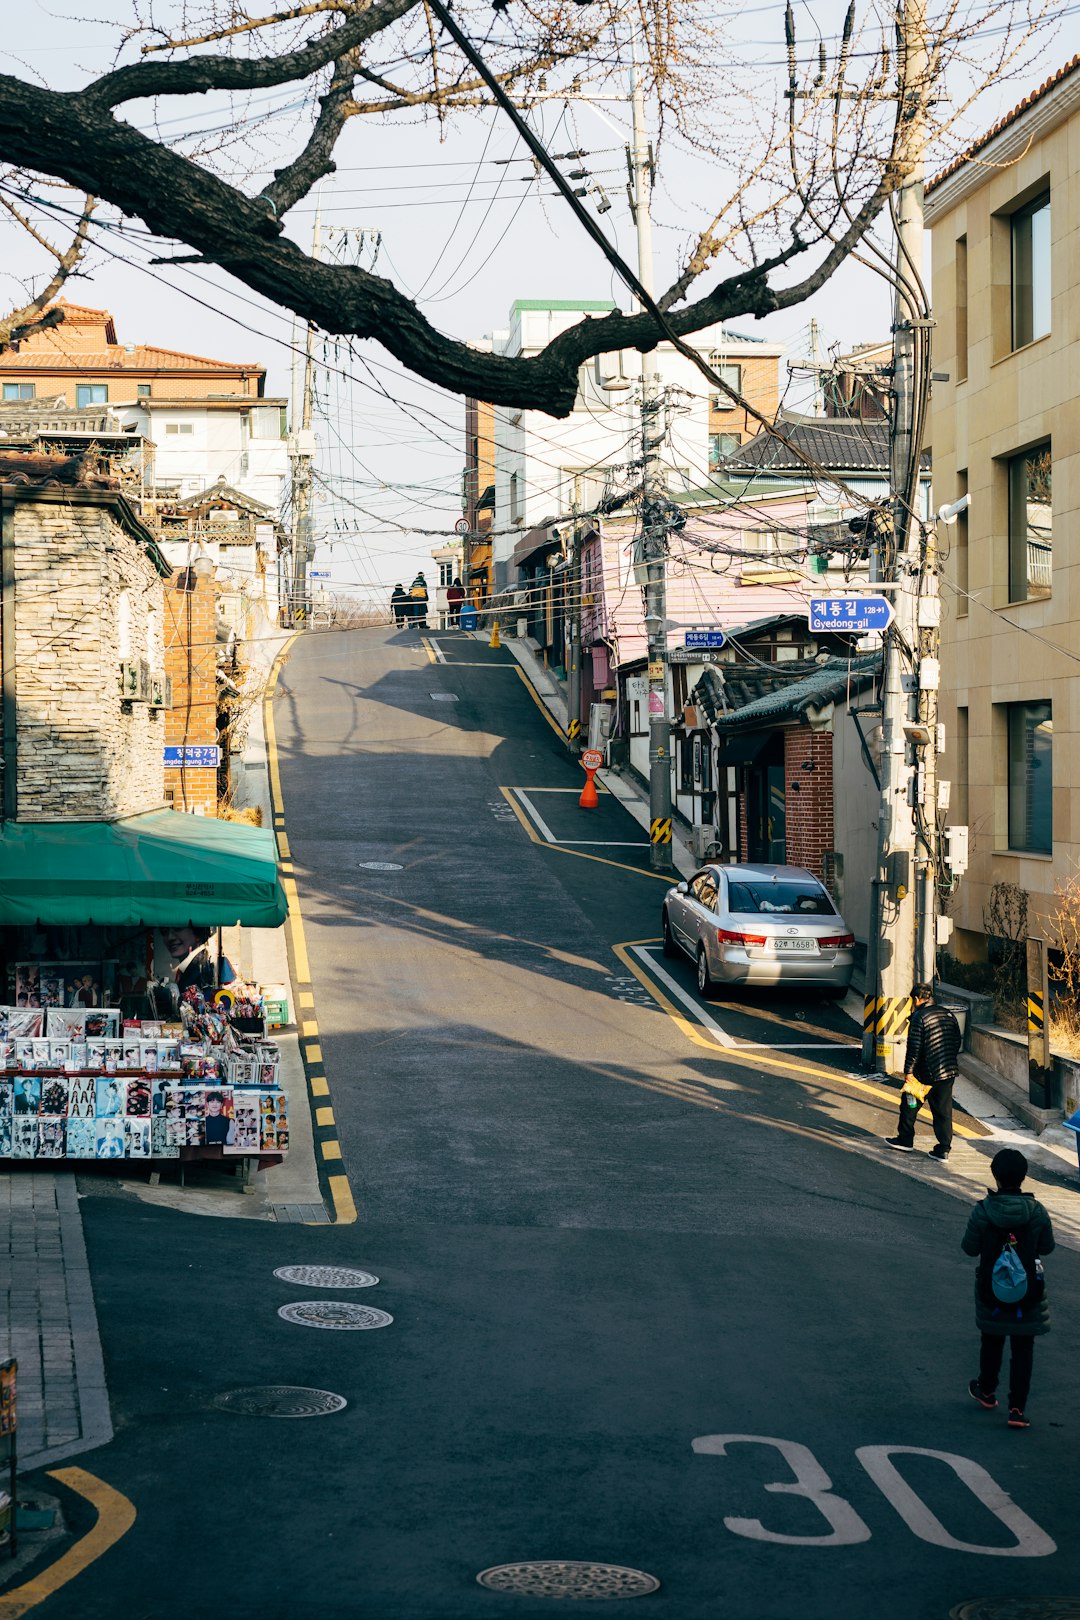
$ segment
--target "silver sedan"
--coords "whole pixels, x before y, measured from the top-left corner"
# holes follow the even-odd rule
[[[796,867],[772,865],[709,866],[672,888],[664,898],[662,913],[664,955],[687,954],[696,964],[698,989],[705,996],[725,986],[813,987],[829,995],[842,996],[849,986],[854,967],[854,939],[824,886],[811,872]]]

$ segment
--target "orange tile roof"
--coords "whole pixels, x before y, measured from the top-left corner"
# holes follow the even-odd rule
[[[1054,74],[993,125],[962,154],[951,161],[928,182],[925,189],[927,195],[972,158],[1032,106],[1080,67],[1080,54],[1076,54]]]
[[[130,349],[118,344],[102,350],[73,350],[65,353],[60,347],[34,348],[18,353],[8,351],[0,356],[0,372],[14,369],[40,371],[76,371],[83,373],[98,371],[137,370],[206,371],[230,373],[260,373],[266,368],[253,363],[227,362],[152,345],[134,345]]]

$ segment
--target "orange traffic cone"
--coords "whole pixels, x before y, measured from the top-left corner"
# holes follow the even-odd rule
[[[495,620],[493,626],[492,632],[489,644],[489,649],[499,649],[501,645],[499,627],[499,621]]]
[[[599,803],[594,777],[594,771],[588,770],[586,776],[586,782],[579,799],[579,807],[586,808],[597,808]]]

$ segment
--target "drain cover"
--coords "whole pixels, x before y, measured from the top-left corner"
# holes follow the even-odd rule
[[[213,1403],[218,1409],[245,1416],[289,1419],[315,1417],[340,1412],[348,1405],[346,1398],[328,1391],[296,1386],[257,1386],[231,1391],[218,1396]]]
[[[287,1282],[313,1287],[346,1289],[370,1287],[378,1283],[379,1277],[360,1269],[315,1265],[291,1265],[275,1269],[273,1276]]]
[[[1080,1598],[1074,1597],[1057,1598],[1043,1597],[977,1598],[950,1610],[950,1620],[1080,1620]]]
[[[394,1318],[385,1311],[357,1304],[330,1300],[316,1300],[291,1303],[279,1308],[278,1315],[290,1323],[321,1329],[344,1330],[360,1330],[381,1328],[391,1324]]]
[[[360,869],[389,872],[403,870],[403,864],[390,861],[369,860],[358,863]]]
[[[431,692],[429,695],[433,701],[450,702],[457,702],[458,698],[457,694],[442,692]]]
[[[647,1595],[659,1590],[661,1582],[653,1576],[635,1569],[592,1562],[553,1560],[501,1565],[485,1570],[477,1576],[478,1583],[490,1590],[518,1595],[563,1599],[622,1599]]]

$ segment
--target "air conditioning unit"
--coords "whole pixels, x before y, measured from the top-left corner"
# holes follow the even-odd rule
[[[122,660],[119,664],[119,688],[122,701],[138,701],[140,674],[138,661]]]
[[[172,687],[171,678],[162,671],[156,670],[150,672],[150,695],[148,700],[151,707],[162,709],[170,709],[172,705]]]
[[[138,662],[139,686],[135,699],[140,702],[149,703],[151,699],[151,671],[149,663],[146,659],[142,658]]]
[[[736,409],[736,403],[729,395],[721,393],[710,396],[710,405],[714,411],[732,411]]]

